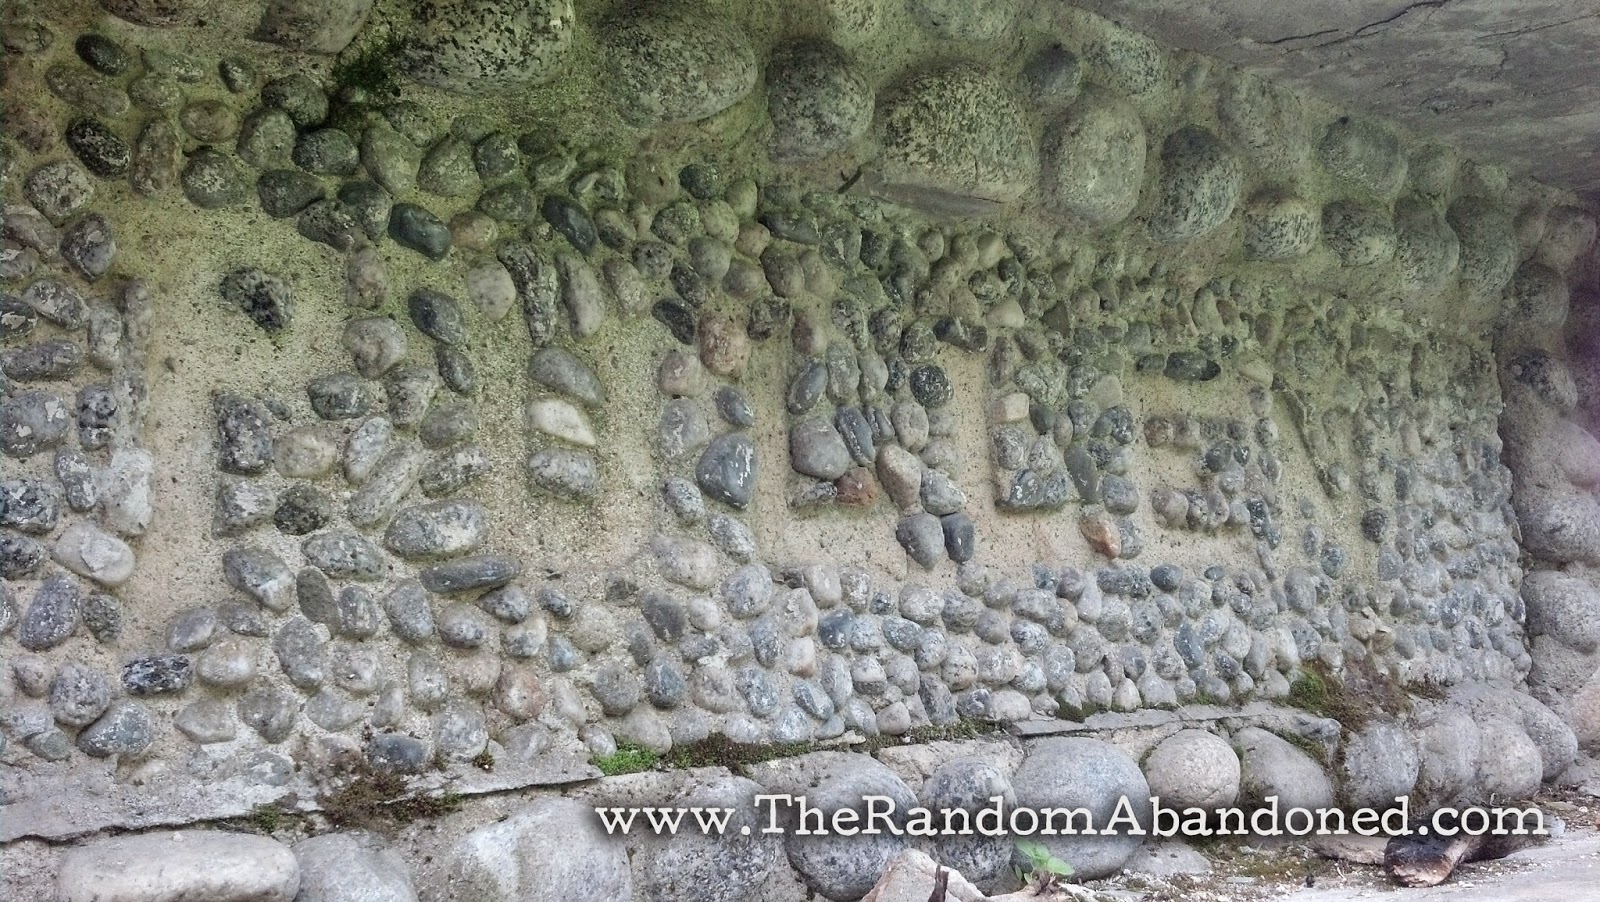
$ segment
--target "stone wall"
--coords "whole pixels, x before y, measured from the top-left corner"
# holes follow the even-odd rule
[[[487,2],[222,4],[169,0],[21,4],[6,11],[0,530],[0,728],[6,839],[211,817],[355,766],[412,774],[496,761],[498,788],[581,779],[621,742],[661,751],[717,736],[759,745],[901,735],[973,721],[1016,726],[1094,714],[1287,700],[1310,678],[1394,704],[1321,737],[1343,801],[1525,795],[1573,762],[1572,717],[1586,743],[1596,653],[1587,562],[1600,561],[1587,377],[1561,368],[1569,293],[1590,316],[1595,219],[1559,193],[1059,4],[852,0],[646,5]],[[1522,551],[1541,561],[1524,586]]]

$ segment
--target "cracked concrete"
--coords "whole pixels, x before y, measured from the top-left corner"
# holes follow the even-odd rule
[[[1336,4],[1281,4],[1252,0],[1215,0],[1201,5],[1183,0],[1086,0],[1082,5],[1185,49],[1200,51],[1305,87],[1327,98],[1397,122],[1419,134],[1432,136],[1519,173],[1600,201],[1600,56],[1592,52],[1600,42],[1600,0],[1357,0]]]

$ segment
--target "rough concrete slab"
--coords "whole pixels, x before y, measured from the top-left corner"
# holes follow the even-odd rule
[[[1590,0],[1358,0],[1334,4],[1217,0],[1200,4],[1179,0],[1085,0],[1081,5],[1182,48],[1204,52],[1306,87],[1327,98],[1380,115],[1550,184],[1595,196],[1600,190],[1600,58],[1591,51],[1600,41],[1600,6]]]

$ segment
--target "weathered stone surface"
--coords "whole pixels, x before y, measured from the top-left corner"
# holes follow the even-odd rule
[[[270,0],[252,37],[258,40],[274,43],[292,50],[335,55],[345,49],[362,27],[373,5],[373,0]]]
[[[293,902],[300,887],[300,870],[290,849],[267,837],[202,830],[182,830],[104,838],[69,850],[63,857],[56,885],[65,902],[140,902],[152,899],[203,899],[218,902]]]
[[[466,834],[450,851],[440,872],[437,890],[443,898],[468,898],[490,902],[512,902],[532,896],[601,902],[632,897],[633,885],[625,848],[604,835],[592,809],[576,801],[557,798],[538,801],[509,818]]]
[[[1256,727],[1248,727],[1234,734],[1233,744],[1240,754],[1241,772],[1239,803],[1246,805],[1261,805],[1268,796],[1278,796],[1280,808],[1303,807],[1313,809],[1331,806],[1336,801],[1333,786],[1320,765],[1299,748],[1271,733]]]
[[[482,543],[488,528],[488,513],[482,506],[470,500],[449,500],[403,508],[391,519],[384,538],[385,546],[394,553],[409,560],[450,557],[474,550]]]
[[[1396,203],[1394,213],[1394,227],[1396,239],[1395,259],[1402,291],[1412,298],[1430,298],[1438,293],[1448,277],[1456,271],[1460,258],[1460,245],[1458,237],[1442,215],[1423,199],[1407,196]]]
[[[1095,227],[1109,226],[1125,219],[1138,203],[1146,162],[1146,135],[1141,119],[1129,105],[1102,91],[1087,91],[1046,133],[1043,149],[1042,186],[1052,207]]]
[[[1600,592],[1588,580],[1552,570],[1539,570],[1527,575],[1523,582],[1521,592],[1527,611],[1527,626],[1531,635],[1547,635],[1579,652],[1591,653],[1600,648]]]
[[[412,18],[416,24],[400,49],[400,66],[416,81],[459,93],[498,91],[547,83],[558,75],[569,50],[576,23],[570,0],[541,0],[507,5],[486,0],[429,0]]]
[[[1404,184],[1407,172],[1407,159],[1398,137],[1386,127],[1367,120],[1342,117],[1328,126],[1318,146],[1318,157],[1327,170],[1353,187],[1381,196],[1393,196]]]
[[[809,162],[846,149],[870,127],[875,101],[870,85],[841,48],[825,42],[808,41],[779,48],[767,69],[768,111],[774,126],[768,149],[773,160],[782,163]]]
[[[698,121],[716,114],[744,98],[755,86],[758,65],[748,37],[736,23],[685,10],[669,10],[629,15],[606,24],[602,37],[613,86],[622,115],[631,125],[651,127]]]
[[[1384,208],[1347,200],[1327,204],[1322,213],[1322,234],[1326,244],[1345,266],[1367,266],[1385,263],[1394,258],[1397,246],[1396,230],[1391,215]]]
[[[131,548],[119,538],[104,531],[87,521],[77,521],[67,528],[56,541],[53,557],[56,562],[78,574],[107,587],[115,587],[123,584],[132,576],[135,564],[135,555]]]
[[[692,902],[737,902],[756,893],[776,867],[781,865],[782,843],[774,837],[761,835],[763,810],[753,800],[762,788],[752,781],[734,776],[720,776],[694,782],[673,796],[672,805],[690,808],[698,806],[735,808],[735,812],[720,838],[694,831],[657,840],[646,855],[638,889],[644,899]]]
[[[1386,721],[1375,721],[1356,734],[1346,737],[1342,743],[1338,774],[1340,799],[1347,805],[1380,808],[1393,804],[1395,799],[1410,795],[1416,785],[1420,766],[1420,757],[1416,742],[1400,725]]]
[[[1310,139],[1301,102],[1293,92],[1258,75],[1241,71],[1226,82],[1218,93],[1217,114],[1223,135],[1232,141],[1250,161],[1276,174],[1286,174],[1294,171],[1306,161],[1310,151]]]
[[[1278,192],[1266,192],[1253,197],[1244,210],[1244,243],[1246,255],[1253,259],[1269,261],[1289,261],[1305,255],[1315,246],[1320,235],[1322,217],[1312,204],[1303,198]]]
[[[1228,219],[1237,203],[1243,180],[1243,171],[1237,160],[1213,133],[1199,126],[1186,126],[1169,136],[1164,142],[1161,157],[1161,173],[1155,207],[1150,216],[1150,233],[1156,240],[1171,243],[1190,241],[1208,234]]]
[[[766,793],[805,795],[809,806],[821,809],[830,820],[841,809],[865,813],[865,796],[884,796],[894,800],[896,824],[903,824],[904,812],[916,804],[914,795],[901,779],[880,762],[865,756],[836,752],[820,752],[756,765],[748,773]],[[787,836],[784,846],[790,864],[816,893],[833,900],[857,899],[870,890],[889,862],[906,847],[906,838],[885,831],[874,835],[843,836],[835,833],[816,836]],[[792,832],[798,812],[794,806],[778,809],[780,824],[788,824]]]
[[[11,457],[27,457],[59,444],[69,432],[72,422],[69,406],[53,393],[42,390],[28,390],[14,394],[0,402],[0,452]]]
[[[298,900],[323,900],[327,902],[416,902],[417,898],[404,857],[375,834],[359,831],[318,835],[295,844],[292,849],[300,871]]]
[[[936,213],[985,214],[1020,198],[1036,181],[1039,170],[1038,149],[1026,126],[1026,117],[1013,93],[985,71],[969,66],[952,66],[915,74],[900,85],[880,107],[879,123],[884,149],[880,171],[869,187],[889,200]]]
[[[1124,797],[1142,826],[1150,823],[1149,785],[1137,765],[1123,750],[1100,740],[1061,737],[1035,743],[1012,779],[1018,806],[1030,807],[1088,808],[1096,824],[1106,823]],[[1143,840],[1141,836],[1121,833],[1101,836],[1043,837],[1039,839],[1055,856],[1072,863],[1079,879],[1091,879],[1117,872]]]
[[[1199,807],[1208,810],[1232,805],[1240,790],[1240,759],[1226,740],[1205,730],[1187,729],[1168,737],[1155,747],[1145,761],[1144,768],[1152,795],[1159,797],[1165,808]]]
[[[1489,307],[1498,303],[1519,262],[1519,249],[1511,219],[1504,207],[1486,198],[1469,196],[1455,200],[1449,208],[1446,219],[1459,240],[1460,252],[1458,272],[1462,289],[1471,302]]]

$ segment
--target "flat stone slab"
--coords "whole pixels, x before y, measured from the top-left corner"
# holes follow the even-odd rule
[[[296,858],[287,846],[265,837],[211,831],[187,830],[103,839],[72,850],[64,856],[58,876],[58,891],[63,902],[180,902],[185,899],[211,902],[292,902],[299,890],[300,874]]]
[[[271,803],[300,812],[318,811],[317,788],[304,781],[272,786],[240,777],[198,787],[188,782],[158,782],[136,787],[84,776],[68,786],[22,799],[0,810],[0,844],[28,838],[56,841],[79,837],[108,829],[132,830],[179,826],[204,821],[247,816],[258,806]],[[541,786],[562,786],[597,779],[602,773],[587,761],[572,755],[550,754],[531,764],[500,760],[492,773],[467,765],[441,772],[431,772],[411,785],[412,791],[424,793],[445,788],[462,796],[475,796]],[[285,798],[297,799],[292,805],[284,803]]]

